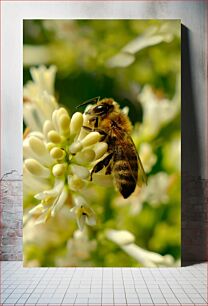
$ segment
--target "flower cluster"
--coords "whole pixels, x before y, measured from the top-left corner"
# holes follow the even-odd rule
[[[23,92],[23,96],[24,102],[23,111],[24,121],[27,127],[32,131],[42,131],[42,127],[45,121],[46,120],[51,118],[53,111],[59,106],[54,96],[54,86],[56,70],[56,66],[50,66],[48,69],[44,66],[40,66],[38,69],[33,67],[30,70],[31,75],[33,80],[28,82],[24,87]]]
[[[36,218],[36,223],[41,223],[46,221],[53,216],[65,205],[69,206],[69,211],[76,219],[79,227],[82,231],[85,223],[89,225],[96,225],[95,214],[92,208],[88,205],[84,195],[89,181],[90,170],[93,164],[103,156],[107,150],[107,144],[100,141],[101,135],[97,132],[89,132],[82,128],[85,117],[80,113],[76,111],[71,118],[64,107],[59,107],[53,95],[52,85],[54,81],[55,68],[50,68],[40,67],[31,71],[33,82],[26,85],[24,92],[24,97],[27,102],[24,106],[24,118],[30,131],[26,136],[23,143],[24,167],[23,165],[24,179],[24,197],[29,200],[31,195],[40,202],[27,212],[26,220],[31,217]]]
[[[155,95],[152,89],[149,85],[145,85],[138,97],[138,100],[141,104],[143,108],[143,120],[142,125],[140,128],[140,136],[147,141],[152,140],[158,133],[163,126],[173,120],[180,111],[180,98],[178,95],[179,90],[176,91],[176,94],[171,102],[167,99],[161,99]]]
[[[168,254],[163,256],[154,252],[151,252],[144,249],[140,247],[135,244],[135,238],[134,236],[130,231],[120,230],[121,231],[109,229],[106,233],[106,237],[110,240],[117,244],[122,250],[142,264],[147,267],[169,267],[179,264],[174,262],[174,257]]]
[[[180,153],[181,129],[180,120],[181,86],[180,78],[181,70],[181,26],[179,20],[84,20],[38,20],[24,20],[24,45],[23,50],[24,80],[28,79],[29,68],[33,79],[24,85],[24,121],[25,125],[24,140],[24,216],[25,220],[24,233],[24,266],[72,266],[76,267],[97,266],[109,267],[121,266],[142,267],[179,265],[181,239],[180,235],[181,221],[180,215],[181,209],[181,176]],[[74,114],[71,101],[83,102],[86,94],[90,97],[97,95],[108,96],[110,93],[119,98],[121,105],[127,104],[129,108],[129,118],[133,123],[131,135],[148,179],[146,186],[137,186],[134,193],[127,199],[123,199],[119,192],[114,189],[113,175],[105,175],[105,169],[93,174],[92,182],[89,181],[89,173],[99,159],[99,151],[101,160],[108,154],[106,144],[99,141],[87,146],[85,140],[93,133],[79,126],[88,125],[86,115]],[[57,66],[58,80],[55,93],[54,86]],[[79,128],[73,133],[73,120]],[[62,108],[59,102],[68,105],[69,109]],[[31,68],[43,64],[49,67]],[[124,107],[123,112],[128,115],[128,108]],[[59,94],[65,98],[58,100]]]
[[[73,237],[68,240],[67,242],[66,251],[66,255],[62,256],[61,255],[56,259],[57,263],[56,262],[57,266],[78,266],[80,265],[80,261],[84,263],[86,267],[87,266],[89,265],[91,252],[96,250],[97,244],[96,240],[90,240],[88,236],[87,230],[86,227],[83,231],[77,230],[73,233]]]

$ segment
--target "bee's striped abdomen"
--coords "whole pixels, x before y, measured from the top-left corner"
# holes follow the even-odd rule
[[[137,156],[135,150],[132,150],[132,146],[128,147],[127,151],[125,153],[125,148],[119,146],[115,155],[114,156],[114,161],[113,174],[115,183],[119,191],[123,196],[125,199],[128,198],[135,189],[137,183],[138,173],[138,163]]]

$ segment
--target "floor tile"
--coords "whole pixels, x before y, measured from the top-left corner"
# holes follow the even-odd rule
[[[207,264],[202,264],[181,268],[163,268],[155,269],[139,268],[141,269],[121,268],[117,269],[111,268],[45,268],[37,269],[23,268],[21,262],[1,262],[2,280],[2,294],[1,299],[4,304],[8,306],[16,303],[16,305],[30,304],[45,305],[73,305],[102,305],[113,305],[117,306],[122,305],[158,305],[207,305]]]

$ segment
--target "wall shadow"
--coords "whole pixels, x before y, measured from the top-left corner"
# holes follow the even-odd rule
[[[181,155],[182,163],[182,196],[181,200],[182,204],[181,211],[181,244],[182,266],[198,263],[207,260],[207,255],[206,244],[207,240],[206,225],[204,214],[205,209],[205,189],[206,181],[201,179],[201,175],[200,171],[202,162],[199,144],[199,135],[196,115],[198,103],[203,103],[203,101],[196,101],[193,86],[193,74],[191,62],[190,41],[190,31],[183,24],[181,27],[181,51],[182,97],[181,130],[182,128],[182,151]]]

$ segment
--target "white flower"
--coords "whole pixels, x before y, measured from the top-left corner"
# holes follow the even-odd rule
[[[50,111],[43,113],[44,103],[42,99],[40,104],[36,104],[39,95],[44,91],[44,95],[48,96],[48,90],[52,95],[53,91],[54,76],[55,70],[41,67],[38,69],[32,69],[32,73],[34,82],[26,88],[26,92],[32,101],[31,105],[34,106],[37,112],[42,118],[36,130],[29,132],[23,142],[24,170],[23,184],[24,190],[24,200],[27,201],[28,197],[32,195],[40,204],[28,211],[29,218],[34,217],[37,223],[41,223],[46,221],[51,217],[55,216],[58,211],[65,205],[70,209],[75,205],[74,209],[71,210],[76,218],[79,228],[83,229],[85,223],[89,225],[95,225],[95,215],[92,209],[85,203],[80,205],[80,199],[77,204],[78,195],[84,194],[86,186],[89,182],[90,171],[95,163],[106,154],[108,147],[106,143],[100,141],[101,135],[97,132],[91,132],[87,131],[82,128],[84,119],[82,114],[78,112],[74,114],[71,119],[65,107],[51,107]],[[30,107],[27,114],[29,119],[33,120],[33,111]],[[50,96],[52,100],[54,96]],[[34,121],[34,128],[36,123]]]
[[[124,230],[119,230],[121,231],[115,230],[108,230],[106,233],[107,238],[120,245],[124,245],[132,243],[135,241],[135,238],[133,234],[128,231]]]
[[[24,185],[29,194],[39,190],[34,196],[36,199],[40,200],[44,207],[48,207],[48,211],[53,217],[59,209],[67,202],[68,195],[79,192],[86,186],[92,166],[92,162],[96,161],[96,155],[99,159],[107,150],[107,145],[101,142],[98,142],[100,138],[100,134],[96,132],[92,132],[84,136],[80,136],[83,120],[81,113],[76,113],[72,116],[71,120],[66,110],[63,107],[53,111],[51,120],[46,120],[43,127],[43,133],[36,134],[30,133],[23,142],[24,166],[25,170],[24,175]],[[86,222],[90,225],[95,223],[90,219],[91,209],[84,206],[80,211],[84,214],[86,209],[86,217],[80,217],[78,224],[82,229],[86,218]],[[39,181],[44,183],[44,188],[41,188]],[[79,216],[79,211],[77,211],[76,216]],[[47,219],[43,218],[43,222]],[[36,187],[34,190],[34,184]]]
[[[148,47],[156,45],[162,42],[167,42],[167,43],[171,42],[173,38],[175,33],[173,32],[172,28],[175,28],[171,22],[169,26],[169,24],[167,23],[160,27],[158,27],[154,26],[150,27],[141,35],[132,40],[128,43],[121,49],[119,53],[118,53],[112,57],[107,61],[106,66],[111,68],[116,67],[127,67],[133,63],[136,58],[135,54]]]
[[[96,222],[95,214],[91,207],[85,203],[84,199],[79,198],[79,204],[76,205],[76,206],[71,209],[71,212],[76,218],[79,229],[82,231],[86,222],[89,226],[93,226],[97,223]]]
[[[39,96],[40,93],[46,92],[50,95],[54,95],[54,87],[56,71],[57,70],[55,66],[49,66],[51,67],[47,68],[44,66],[39,66],[38,68],[32,67],[30,71],[32,77],[32,81],[29,81],[24,87],[23,93],[25,98],[26,97],[32,99],[35,97]]]
[[[139,155],[141,159],[145,172],[147,173],[151,171],[152,167],[156,162],[157,161],[157,157],[153,152],[151,145],[147,143],[142,143],[140,147]]]
[[[29,127],[30,131],[42,131],[42,126],[46,119],[50,119],[53,112],[58,106],[58,105],[54,97],[54,85],[56,70],[56,66],[51,66],[47,69],[45,66],[41,66],[38,68],[31,68],[30,70],[32,77],[33,81],[29,81],[24,87],[23,93],[24,103],[23,108],[23,112],[25,124]]]
[[[142,124],[140,128],[140,134],[143,138],[150,139],[155,136],[159,132],[160,128],[170,121],[179,113],[180,106],[179,100],[175,98],[171,101],[164,99],[158,99],[156,95],[153,92],[150,86],[146,85],[138,96],[138,99],[142,105],[143,109],[143,120]]]
[[[67,266],[73,267],[80,266],[81,261],[84,261],[85,266],[88,265],[86,261],[90,260],[91,252],[95,250],[97,245],[96,241],[94,240],[90,240],[88,236],[88,232],[86,228],[83,231],[77,230],[73,233],[73,237],[72,238],[68,240],[67,245],[66,251],[67,251],[66,255],[60,255],[56,257],[56,266],[62,266],[60,267]]]
[[[146,201],[148,201],[151,205],[156,206],[158,205],[167,203],[169,199],[168,193],[168,189],[170,182],[170,178],[168,174],[164,172],[160,172],[155,175],[150,177],[148,181],[148,185],[145,192]]]
[[[163,256],[157,253],[148,251],[136,245],[134,242],[135,239],[133,234],[131,232],[122,230],[113,230],[111,229],[106,232],[106,237],[110,240],[117,244],[121,249],[127,253],[127,254],[135,259],[145,267],[166,267],[173,266],[174,264],[174,259],[171,255],[167,254],[168,255]]]
[[[181,170],[181,140],[179,135],[176,135],[176,136],[172,138],[170,142],[166,143],[164,147],[163,146],[164,156],[164,164],[169,170],[174,171],[180,172]]]
[[[138,187],[135,191],[134,195],[133,196],[129,198],[129,202],[125,202],[120,198],[116,199],[115,204],[118,205],[130,205],[130,213],[134,215],[139,213],[143,207],[143,203],[147,202],[148,203],[152,206],[159,206],[159,205],[168,203],[169,199],[168,189],[169,189],[172,179],[172,177],[167,174],[168,173],[162,172],[157,173],[157,174],[149,176],[148,180],[148,184],[142,188]]]
[[[67,248],[70,253],[70,256],[76,255],[76,257],[81,257],[79,258],[85,259],[89,257],[90,255],[89,253],[93,250],[94,250],[96,246],[96,242],[94,240],[90,241],[88,237],[86,229],[85,231],[76,230],[73,235],[73,238],[69,240],[67,244]]]

